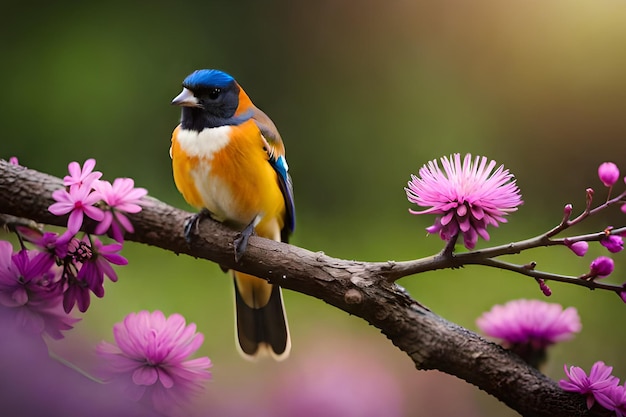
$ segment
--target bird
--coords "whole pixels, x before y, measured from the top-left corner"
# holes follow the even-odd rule
[[[183,91],[172,100],[172,104],[181,106],[180,124],[173,130],[170,151],[175,185],[187,202],[199,211],[186,221],[184,230],[185,238],[190,242],[197,224],[205,217],[209,217],[240,232],[234,242],[234,257],[238,263],[245,253],[249,237],[253,234],[277,241],[287,242],[295,227],[295,212],[293,187],[285,155],[285,147],[276,126],[266,114],[254,105],[244,90],[231,75],[216,69],[200,69],[191,73],[182,82]],[[284,359],[290,354],[291,340],[280,287],[257,277],[232,270],[235,296],[236,332],[239,351],[244,358],[254,360],[267,355],[279,361]]]

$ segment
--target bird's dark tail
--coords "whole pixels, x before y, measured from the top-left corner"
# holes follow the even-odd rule
[[[281,290],[279,286],[270,284],[263,280],[250,275],[234,271],[236,321],[238,345],[243,356],[249,360],[268,355],[277,360],[285,359],[289,354],[291,345],[286,316],[284,312]]]

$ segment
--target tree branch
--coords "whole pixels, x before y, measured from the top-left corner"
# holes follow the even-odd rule
[[[150,197],[150,205],[137,214],[129,216],[135,228],[135,234],[127,235],[125,239],[158,247],[167,250],[213,261],[221,265],[255,275],[285,288],[318,298],[338,308],[361,318],[382,331],[394,344],[411,358],[418,369],[436,369],[461,378],[494,396],[524,416],[589,416],[582,396],[562,391],[555,382],[528,365],[514,354],[468,330],[446,320],[420,305],[390,279],[416,272],[450,267],[449,258],[442,254],[416,261],[398,262],[363,262],[342,260],[294,246],[253,236],[240,263],[234,261],[233,241],[237,233],[214,221],[204,220],[199,225],[198,233],[189,246],[183,235],[183,223],[190,213],[177,209]],[[0,159],[0,213],[34,220],[39,223],[64,226],[67,219],[53,215],[47,210],[52,203],[51,192],[63,186],[60,179],[43,173],[10,164]]]

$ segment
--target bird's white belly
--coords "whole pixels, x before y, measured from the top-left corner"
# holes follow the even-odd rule
[[[251,221],[240,214],[239,209],[236,203],[236,198],[229,185],[224,182],[221,178],[210,174],[210,163],[208,163],[202,168],[196,169],[192,172],[198,193],[200,194],[204,207],[208,209],[216,220],[221,221],[233,221],[239,223],[246,223]]]

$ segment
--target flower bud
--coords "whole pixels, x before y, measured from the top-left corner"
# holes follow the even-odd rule
[[[591,188],[587,188],[586,191],[586,210],[590,210],[592,202],[593,202],[594,190]]]
[[[614,268],[614,261],[610,258],[604,256],[600,256],[592,261],[590,265],[590,274],[589,278],[592,279],[596,277],[603,278],[609,275],[613,272]]]
[[[598,175],[601,181],[606,187],[610,187],[616,183],[619,178],[620,174],[618,167],[614,163],[610,162],[604,162],[599,166],[598,171]]]
[[[584,256],[587,252],[589,247],[588,242],[584,241],[580,241],[572,243],[566,240],[564,244],[578,256]]]
[[[571,216],[573,209],[573,208],[572,204],[569,204],[569,203],[565,205],[563,211],[565,217],[568,218]]]
[[[623,238],[617,235],[608,235],[601,239],[600,242],[602,246],[606,247],[609,252],[614,253],[620,252],[624,249],[624,245]]]
[[[544,295],[548,297],[551,296],[552,292],[548,285],[547,285],[543,279],[538,279],[537,281],[541,290]]]

